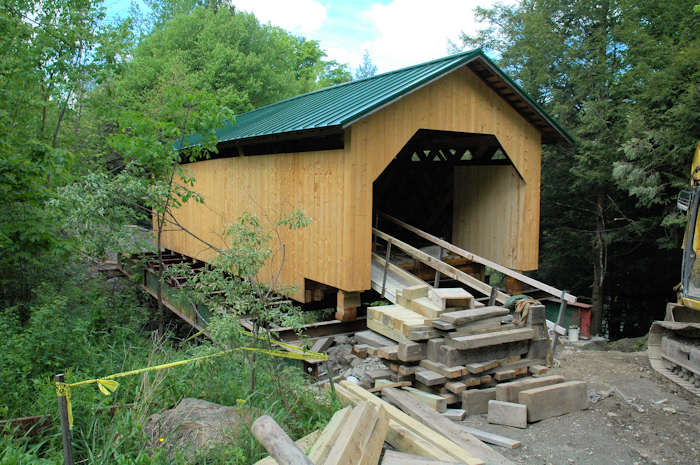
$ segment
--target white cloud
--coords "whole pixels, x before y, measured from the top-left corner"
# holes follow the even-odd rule
[[[363,43],[362,48],[369,50],[372,60],[382,72],[442,57],[447,55],[449,39],[458,44],[461,31],[472,33],[479,29],[473,13],[476,6],[488,7],[496,2],[493,0],[395,0],[387,4],[374,4],[362,14],[363,19],[373,24],[377,32],[377,37]]]
[[[231,0],[237,9],[254,13],[262,23],[270,23],[298,34],[309,35],[320,29],[327,17],[327,8],[317,0]]]

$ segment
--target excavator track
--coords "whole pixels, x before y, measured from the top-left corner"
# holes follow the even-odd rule
[[[670,321],[655,321],[652,326],[649,335],[648,352],[652,368],[680,386],[700,397],[700,324]]]

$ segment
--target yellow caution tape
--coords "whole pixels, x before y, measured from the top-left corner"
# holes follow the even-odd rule
[[[184,365],[195,362],[224,355],[239,350],[261,353],[278,357],[300,360],[313,360],[328,361],[328,354],[307,351],[303,348],[273,340],[272,343],[294,351],[290,352],[275,350],[250,347],[243,347],[235,348],[216,353],[145,368],[138,369],[114,374],[99,378],[90,379],[73,383],[66,383],[56,382],[56,388],[57,396],[66,398],[69,426],[72,431],[73,425],[73,421],[72,408],[70,398],[70,388],[91,384],[97,384],[99,391],[104,395],[108,396],[116,390],[119,385],[115,378],[127,377],[152,371],[158,371]],[[245,331],[244,331],[248,336],[253,334]]]

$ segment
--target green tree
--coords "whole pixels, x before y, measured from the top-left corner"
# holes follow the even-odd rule
[[[354,78],[358,80],[374,76],[377,72],[377,68],[372,61],[368,50],[365,50],[362,63],[355,71]]]
[[[463,45],[479,45],[500,55],[499,63],[520,81],[526,91],[546,107],[577,139],[574,147],[547,147],[543,158],[541,276],[585,293],[584,281],[590,286],[593,306],[592,330],[597,333],[601,331],[607,289],[617,289],[625,277],[617,277],[615,283],[608,283],[609,267],[624,259],[632,266],[640,250],[647,252],[657,237],[666,237],[672,242],[678,238],[678,229],[664,219],[671,210],[670,194],[680,181],[679,174],[690,159],[692,133],[697,134],[697,119],[689,108],[697,107],[697,39],[698,18],[691,18],[692,0],[677,2],[672,6],[660,1],[607,0],[600,2],[552,0],[526,0],[516,6],[497,6],[490,10],[479,9],[478,14],[490,25],[476,36],[463,36]],[[635,150],[650,133],[639,126],[641,121],[655,126],[656,137],[664,138],[665,144],[656,143],[656,150]],[[587,275],[579,271],[585,267],[592,271]],[[628,196],[628,192],[636,196],[637,202]]]

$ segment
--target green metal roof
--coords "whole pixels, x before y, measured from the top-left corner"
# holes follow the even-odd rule
[[[508,86],[527,102],[564,140],[571,142],[571,137],[535,102],[529,97],[483,53],[480,48],[378,75],[364,79],[352,81],[286,99],[237,116],[235,125],[228,124],[216,132],[219,143],[248,140],[266,136],[286,134],[308,130],[338,127],[345,127],[381,107],[461,66],[479,59],[495,73],[507,82]]]

